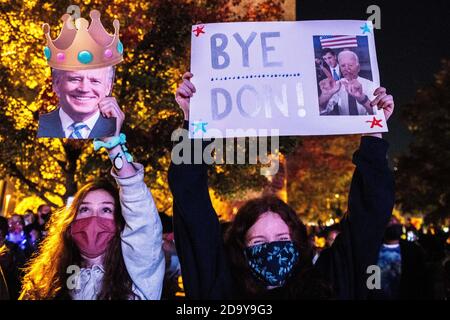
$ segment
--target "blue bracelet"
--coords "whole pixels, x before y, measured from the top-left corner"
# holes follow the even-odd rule
[[[124,145],[126,142],[126,136],[123,132],[119,134],[121,135],[112,137],[108,142],[104,142],[101,140],[97,138],[93,140],[94,146],[94,151],[96,151],[102,148],[105,148],[109,150],[115,147],[120,144],[120,145]]]

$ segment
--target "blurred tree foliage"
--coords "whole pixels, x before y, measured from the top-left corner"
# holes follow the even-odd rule
[[[396,159],[396,189],[397,201],[403,212],[425,214],[427,222],[442,222],[450,217],[450,60],[443,60],[441,69],[435,76],[435,81],[432,85],[418,90],[415,99],[409,104],[404,106],[402,116],[414,138],[407,153]]]
[[[339,218],[347,209],[347,205],[349,188],[354,166],[351,161],[353,152],[357,149],[359,141],[359,136],[331,136],[327,137],[307,137],[301,138],[301,142],[292,154],[287,157],[288,171],[288,203],[310,222],[325,221],[331,218]]]
[[[0,175],[13,177],[18,191],[25,195],[33,194],[54,206],[60,206],[67,197],[75,193],[79,186],[98,177],[109,177],[108,171],[110,167],[106,154],[94,154],[91,142],[71,141],[64,139],[35,139],[39,114],[54,110],[57,105],[57,100],[51,88],[50,70],[43,55],[45,40],[41,27],[44,22],[50,23],[52,39],[59,34],[62,15],[70,4],[80,5],[81,16],[87,18],[90,9],[98,9],[102,14],[102,21],[106,29],[112,32],[112,20],[117,17],[121,24],[120,36],[124,46],[124,62],[117,66],[114,94],[126,115],[124,130],[128,138],[129,148],[137,160],[145,166],[147,183],[151,188],[161,211],[171,208],[171,196],[168,189],[166,175],[170,159],[171,133],[181,124],[182,116],[175,103],[173,95],[183,71],[188,70],[191,24],[227,21],[283,20],[282,1],[261,1],[239,9],[239,1],[218,0],[214,1],[176,0],[133,1],[123,0],[110,1],[90,0],[78,1],[0,0],[0,34],[1,52],[0,75]],[[255,166],[225,166],[213,171],[212,187],[220,195],[231,195],[250,188],[261,188],[266,182],[265,178],[256,173]],[[283,144],[287,153],[295,146],[295,139],[285,138]]]

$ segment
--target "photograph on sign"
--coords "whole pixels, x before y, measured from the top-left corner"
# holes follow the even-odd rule
[[[316,69],[318,85],[318,98],[320,110],[320,115],[372,115],[376,114],[376,108],[370,107],[370,102],[373,98],[373,93],[376,87],[372,80],[372,74],[370,62],[370,55],[368,49],[368,41],[367,36],[325,36],[313,36],[314,46],[317,68]]]

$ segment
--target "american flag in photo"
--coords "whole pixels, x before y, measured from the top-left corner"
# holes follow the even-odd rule
[[[335,49],[342,48],[357,47],[357,40],[356,36],[341,36],[332,35],[328,36],[321,36],[320,38],[320,42],[323,49],[326,48]]]

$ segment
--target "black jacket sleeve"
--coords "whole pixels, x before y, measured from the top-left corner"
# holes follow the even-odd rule
[[[191,162],[178,164],[171,163],[168,176],[169,184],[174,199],[173,210],[173,217],[175,241],[181,266],[183,282],[187,298],[192,299],[226,299],[231,298],[231,278],[223,242],[222,234],[218,218],[211,202],[208,189],[207,165],[203,163],[199,164],[193,164],[194,152],[203,152],[205,145],[194,151],[194,140],[186,139],[178,143],[185,143],[185,150],[191,149]],[[185,129],[188,123],[185,122]]]
[[[394,181],[392,173],[388,167],[387,156],[388,143],[384,140],[376,137],[365,136],[361,138],[360,148],[353,154],[353,162],[356,166],[353,176],[350,189],[347,213],[341,222],[341,232],[336,239],[331,248],[324,250],[317,262],[315,268],[333,285],[337,299],[366,299],[368,292],[367,279],[374,273],[368,273],[367,268],[371,265],[376,265],[385,229],[391,215],[394,204]]]
[[[400,298],[400,299],[417,300],[432,299],[433,297],[432,281],[430,281],[429,274],[426,264],[425,251],[418,243],[400,240],[401,258],[402,259],[401,266]]]

